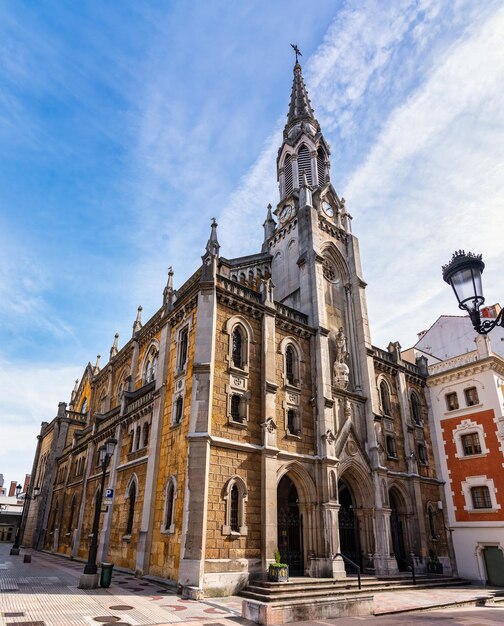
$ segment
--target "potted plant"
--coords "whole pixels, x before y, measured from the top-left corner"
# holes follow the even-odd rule
[[[429,552],[429,560],[427,563],[427,569],[428,573],[443,574],[443,564],[439,560],[435,550],[431,549]]]
[[[289,568],[287,564],[281,563],[279,551],[277,547],[274,554],[275,562],[270,564],[268,570],[268,580],[275,582],[287,582],[289,579]]]

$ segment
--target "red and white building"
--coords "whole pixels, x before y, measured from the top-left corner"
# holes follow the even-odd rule
[[[431,406],[431,431],[435,455],[441,475],[445,480],[446,511],[444,517],[445,525],[451,531],[459,576],[479,582],[504,586],[504,357],[504,331],[498,327],[487,336],[477,336],[468,317],[441,316],[429,330],[421,334],[416,346],[402,355],[407,358],[427,357],[429,374],[427,381]]]

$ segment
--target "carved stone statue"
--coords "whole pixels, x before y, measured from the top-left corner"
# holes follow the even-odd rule
[[[349,369],[346,363],[349,354],[348,354],[346,337],[343,330],[341,326],[335,338],[336,352],[335,361],[333,367],[333,384],[341,389],[347,389],[349,381]]]
[[[343,330],[343,327],[340,327],[338,332],[336,335],[336,363],[343,363],[347,360],[348,356],[347,345],[346,337]]]

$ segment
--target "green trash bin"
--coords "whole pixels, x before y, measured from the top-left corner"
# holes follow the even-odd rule
[[[101,567],[100,586],[103,588],[107,588],[111,585],[112,575],[114,564],[110,563],[102,563]]]

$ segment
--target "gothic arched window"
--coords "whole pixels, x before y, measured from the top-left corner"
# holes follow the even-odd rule
[[[303,172],[305,172],[307,177],[308,182],[311,186],[312,182],[311,161],[309,151],[306,145],[304,145],[299,149],[298,156],[298,166],[299,182],[299,186],[301,186],[303,179]]]
[[[293,180],[292,169],[291,156],[287,155],[284,161],[284,179],[285,183],[284,186],[285,188],[284,193],[284,197],[292,193],[293,187]]]
[[[128,496],[129,500],[128,505],[128,513],[126,531],[126,535],[130,535],[132,534],[134,519],[135,508],[136,498],[137,493],[136,492],[136,484],[133,480],[129,489]]]
[[[247,535],[248,531],[245,522],[245,506],[248,496],[246,486],[243,480],[239,476],[235,476],[228,481],[224,489],[223,497],[226,505],[225,514],[225,522],[222,528],[223,535]]]
[[[179,424],[181,422],[183,414],[183,400],[182,396],[178,396],[175,403],[174,422],[175,424]]]
[[[318,183],[320,187],[325,183],[325,162],[326,158],[323,150],[320,146],[317,151],[317,165]]]
[[[163,527],[163,531],[169,533],[173,533],[175,526],[174,518],[176,494],[176,479],[172,476],[168,481],[165,494],[165,505]]]
[[[231,416],[234,421],[240,422],[244,419],[241,414],[241,396],[238,394],[233,394],[231,398],[231,408],[230,410]]]
[[[420,426],[422,422],[421,421],[421,417],[420,402],[418,397],[416,393],[412,392],[410,397],[411,403],[411,408],[412,418],[415,424]]]
[[[149,434],[150,428],[149,423],[145,422],[142,428],[142,447],[147,447],[149,442]]]
[[[185,369],[187,360],[188,352],[188,327],[186,327],[180,331],[179,336],[179,341],[177,363],[177,368],[180,372]]]
[[[287,345],[285,352],[285,376],[287,384],[294,385],[299,385],[299,359],[298,354],[296,350],[293,345]]]
[[[294,351],[292,346],[288,346],[286,350],[285,357],[285,366],[287,382],[290,384],[294,384],[295,379],[294,370]]]
[[[293,409],[289,409],[287,412],[287,429],[290,434],[297,434],[298,429],[297,426],[297,417],[296,413]]]
[[[390,396],[389,390],[387,384],[383,381],[379,385],[380,394],[381,406],[383,414],[388,416],[392,415],[391,409]]]
[[[84,414],[87,412],[88,405],[88,401],[87,397],[84,397],[84,399],[82,403],[80,412]]]
[[[230,498],[230,526],[232,532],[239,532],[239,493],[238,488],[236,484],[234,484],[231,489]]]
[[[242,329],[238,326],[236,326],[233,331],[232,336],[232,362],[233,366],[238,368],[242,368],[244,363],[243,356],[244,340],[243,333]]]
[[[158,354],[157,349],[153,347],[150,351],[147,358],[145,367],[144,380],[144,384],[147,384],[153,381],[156,377],[156,373],[158,358]]]

